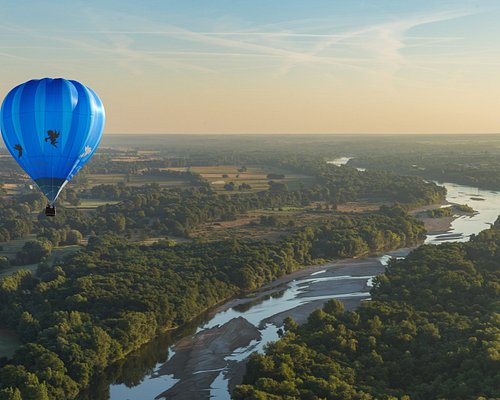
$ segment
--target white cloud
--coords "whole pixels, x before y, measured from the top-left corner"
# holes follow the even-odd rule
[[[48,29],[41,32],[28,27],[5,25],[2,29],[27,38],[24,45],[18,46],[17,50],[43,49],[48,41],[48,50],[72,50],[75,57],[80,52],[91,54],[102,60],[113,62],[127,72],[139,75],[145,73],[143,67],[147,64],[202,73],[214,73],[232,70],[265,69],[261,61],[251,62],[251,58],[258,60],[269,59],[268,67],[271,74],[283,75],[297,67],[322,68],[330,75],[333,67],[390,77],[402,67],[410,63],[401,50],[412,47],[434,45],[454,39],[446,37],[415,37],[407,36],[410,30],[416,27],[471,15],[470,11],[448,11],[394,19],[341,30],[334,26],[328,27],[328,18],[295,20],[257,26],[239,31],[195,31],[179,26],[154,22],[150,19],[116,12],[110,13],[93,13],[88,10],[85,14],[95,29],[69,31]],[[231,64],[224,61],[228,57],[232,59]],[[241,57],[240,65],[234,62]],[[182,43],[186,43],[186,48],[182,50]],[[9,51],[6,56],[15,57]],[[111,27],[103,30],[102,25]],[[121,29],[124,25],[131,29]],[[151,40],[143,37],[151,35]]]

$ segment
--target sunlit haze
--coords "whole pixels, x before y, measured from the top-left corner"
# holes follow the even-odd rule
[[[95,90],[103,100],[107,114],[106,133],[489,133],[500,132],[500,1],[421,1],[367,0],[331,1],[305,0],[117,1],[19,1],[1,1],[0,52],[0,92],[3,97],[13,87],[32,78],[61,77],[78,80]]]

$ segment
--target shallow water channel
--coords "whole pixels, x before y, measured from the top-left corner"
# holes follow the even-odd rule
[[[308,314],[333,297],[343,301],[348,309],[353,308],[361,301],[368,300],[372,278],[382,272],[390,257],[404,257],[408,251],[404,249],[379,257],[357,260],[346,260],[314,267],[277,287],[271,288],[264,294],[253,299],[244,298],[232,300],[229,305],[223,306],[216,312],[201,319],[175,337],[161,337],[137,352],[109,373],[85,399],[144,400],[159,398],[178,399],[211,398],[219,400],[230,399],[229,387],[232,378],[236,384],[244,368],[244,361],[253,351],[262,351],[265,344],[278,339],[280,327],[284,318],[289,314],[299,322],[305,321]],[[476,234],[494,222],[500,212],[500,193],[449,183],[440,183],[448,189],[447,200],[454,203],[468,204],[478,212],[473,216],[463,216],[454,220],[448,232],[427,236],[426,243],[434,244],[456,241],[467,241],[471,234]],[[236,322],[253,334],[254,338],[236,348],[216,354],[218,358],[217,366],[209,368],[211,357],[216,353],[183,350],[182,362],[176,361],[176,343],[202,336],[222,335],[225,325]],[[343,158],[344,164],[349,159]]]

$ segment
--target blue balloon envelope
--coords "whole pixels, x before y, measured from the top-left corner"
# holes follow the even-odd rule
[[[16,87],[9,92],[2,103],[0,114],[0,124],[2,136],[8,150],[23,169],[35,182],[49,200],[49,205],[53,206],[62,188],[66,185],[91,157],[100,143],[105,121],[105,111],[101,101],[95,92],[74,80],[44,78],[39,80],[31,80]]]

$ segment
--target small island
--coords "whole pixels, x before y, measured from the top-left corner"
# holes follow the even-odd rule
[[[421,220],[424,224],[428,234],[439,234],[448,232],[450,230],[451,224],[454,220],[462,216],[473,216],[478,212],[466,204],[444,203],[446,204],[435,204],[430,206],[426,206],[416,210],[414,210],[414,215]]]

